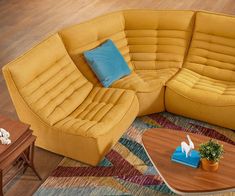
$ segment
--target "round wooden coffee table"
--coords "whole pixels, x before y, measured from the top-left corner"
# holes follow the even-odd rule
[[[171,155],[175,150],[177,146],[180,146],[181,141],[187,141],[186,135],[189,134],[191,138],[195,145],[195,149],[198,149],[199,145],[200,144],[209,140],[209,137],[207,137],[182,131],[173,130],[167,129],[159,129],[151,129],[145,132],[142,139],[145,149],[149,157],[159,174],[162,178],[168,187],[174,192],[181,195],[188,194],[211,193],[227,191],[235,191],[235,146],[221,141],[219,143],[223,144],[225,152],[224,157],[220,162],[219,169],[215,172],[208,172],[201,169],[200,167],[196,169],[177,163],[171,161]]]

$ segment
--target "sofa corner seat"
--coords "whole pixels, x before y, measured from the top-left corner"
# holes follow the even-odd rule
[[[174,11],[144,10],[127,10],[113,13],[98,17],[89,21],[63,29],[59,33],[69,54],[78,68],[90,82],[100,87],[100,83],[85,60],[83,54],[84,51],[92,49],[100,44],[107,39],[111,39],[115,44],[123,56],[132,71],[132,74],[115,82],[111,87],[116,88],[132,90],[136,92],[140,106],[138,115],[140,116],[157,112],[161,112],[165,110],[164,98],[165,84],[171,77],[177,73],[182,66],[183,60],[190,42],[194,20],[194,11]]]

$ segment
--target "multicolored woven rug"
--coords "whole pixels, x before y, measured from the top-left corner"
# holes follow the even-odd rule
[[[164,113],[155,114],[137,118],[115,146],[112,149],[98,166],[92,167],[70,159],[65,157],[59,165],[46,180],[37,191],[34,195],[168,195],[166,194],[173,195],[173,194],[164,183],[154,168],[146,154],[142,146],[141,137],[146,130],[150,128],[157,128],[159,127],[170,128],[209,136],[235,145],[235,132],[231,130],[211,125],[205,123],[164,112]]]

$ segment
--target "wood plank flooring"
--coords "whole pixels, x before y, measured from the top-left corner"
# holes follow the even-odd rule
[[[155,9],[180,9],[201,10],[205,10],[235,15],[235,0],[58,0],[60,1],[52,0],[0,0],[0,68],[5,64],[22,54],[26,51],[49,35],[54,33],[60,29],[89,19],[99,15],[117,10],[128,9],[146,8]],[[31,195],[40,184],[33,176],[32,172],[28,171],[15,182],[6,187],[7,191],[7,195],[12,195],[16,196],[21,195]],[[58,164],[62,157],[38,148],[37,147],[35,155],[35,162],[36,166],[43,177],[46,178],[51,170]],[[0,76],[0,113],[8,116],[12,118],[18,119],[11,101],[1,71]]]

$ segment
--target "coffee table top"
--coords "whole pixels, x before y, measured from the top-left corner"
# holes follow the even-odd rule
[[[170,189],[177,194],[215,192],[228,190],[235,191],[235,146],[221,141],[218,142],[224,145],[225,155],[224,153],[224,158],[220,160],[219,169],[215,172],[211,172],[205,171],[200,168],[196,169],[180,164],[171,161],[171,154],[175,151],[176,147],[180,145],[182,141],[187,141],[186,135],[189,134],[197,150],[200,144],[209,140],[211,138],[203,136],[186,132],[167,129],[159,129],[151,129],[145,132],[142,139],[145,149],[148,155],[155,167],[159,174]]]

